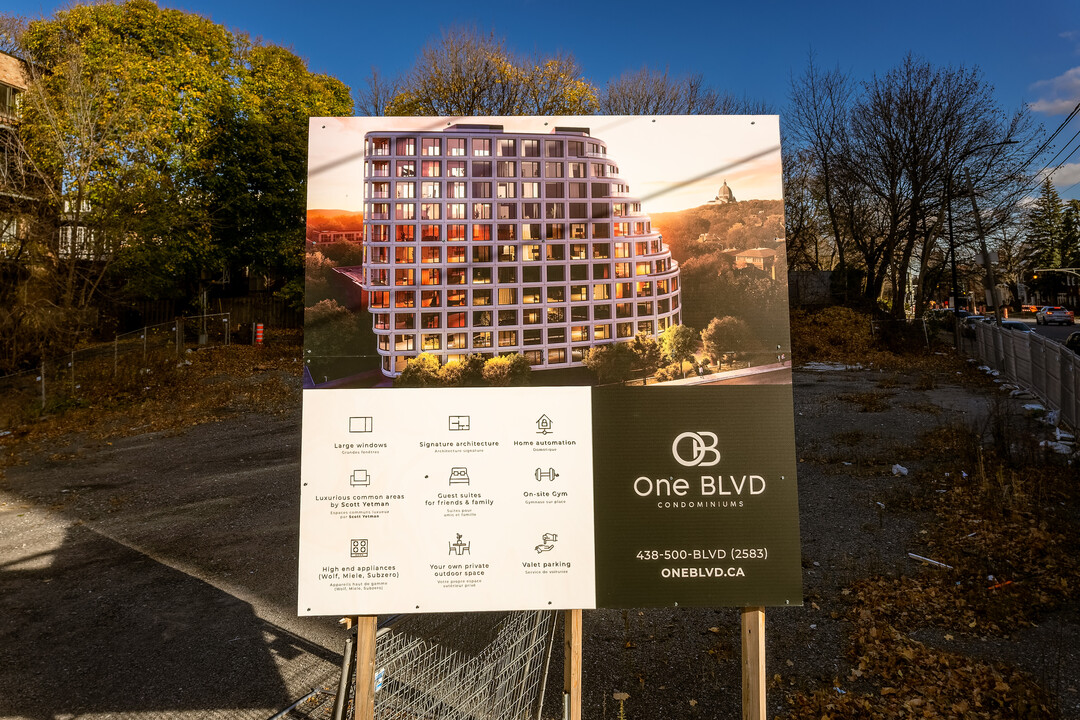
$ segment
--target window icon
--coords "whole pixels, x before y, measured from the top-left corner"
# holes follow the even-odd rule
[[[373,432],[373,417],[349,417],[349,433],[368,433]]]

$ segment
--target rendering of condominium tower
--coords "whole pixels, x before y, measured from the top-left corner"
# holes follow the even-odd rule
[[[427,351],[445,363],[474,354],[487,355],[521,353],[536,370],[579,366],[590,347],[631,339],[638,333],[658,334],[680,319],[679,267],[622,179],[603,142],[583,128],[557,128],[549,134],[505,132],[502,126],[458,124],[437,132],[368,132],[365,139],[364,263],[362,276],[385,376],[397,376],[410,358]]]

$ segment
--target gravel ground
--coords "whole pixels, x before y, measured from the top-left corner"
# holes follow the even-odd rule
[[[264,717],[333,675],[343,636],[333,620],[295,617],[299,455],[299,412],[282,416],[242,415],[178,433],[142,435],[106,443],[75,436],[6,468],[0,482],[0,718]],[[895,476],[890,467],[927,431],[956,422],[981,428],[997,399],[941,377],[930,388],[922,376],[852,370],[836,372],[794,372],[805,606],[766,610],[769,717],[785,712],[785,693],[801,686],[826,686],[846,673],[846,628],[839,590],[859,577],[912,571],[919,524],[928,519],[894,504],[898,489],[918,475],[918,464],[909,463],[909,477]],[[738,717],[740,702],[738,610],[674,609],[585,612],[584,712],[587,718],[619,718],[615,693],[626,693],[626,719]],[[943,633],[922,631],[917,640],[981,657],[1006,660],[1028,671],[1059,698],[1063,717],[1080,717],[1075,667],[1080,667],[1078,608],[1071,607],[1008,639],[943,638]],[[553,654],[544,718],[561,718],[561,657]],[[461,617],[459,637],[476,637],[469,617]]]

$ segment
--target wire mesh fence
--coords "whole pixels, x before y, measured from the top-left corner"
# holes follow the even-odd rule
[[[198,347],[230,345],[230,313],[222,313],[177,318],[173,321],[144,327],[134,331],[117,335],[113,341],[76,350],[44,360],[35,369],[0,377],[0,393],[9,400],[9,407],[32,408],[38,412],[45,413],[78,403],[94,391],[101,391],[103,387],[121,388],[136,384],[144,376],[174,368],[186,362],[185,353]],[[0,413],[0,427],[6,421]]]
[[[459,643],[402,623],[380,631],[376,645],[376,669],[378,688],[375,694],[375,717],[379,720],[536,720],[539,716],[558,612],[552,611],[511,612],[496,618],[486,614],[463,616],[462,623],[490,623],[489,627],[468,630],[469,641],[475,644],[480,637],[483,646],[463,648]],[[317,689],[284,717],[312,720],[330,720],[333,716],[335,688]],[[350,690],[345,717],[351,718],[356,678]]]
[[[1039,396],[1058,416],[1060,421],[1074,428],[1080,427],[1080,357],[1061,344],[1033,333],[1000,328],[992,324],[978,323],[974,326],[975,338],[972,348],[974,356],[988,365],[1003,372],[1012,380]]]

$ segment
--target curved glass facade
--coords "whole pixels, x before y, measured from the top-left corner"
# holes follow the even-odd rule
[[[369,132],[365,137],[364,261],[362,278],[385,375],[397,376],[410,358],[427,351],[445,363],[474,353],[486,356],[521,353],[536,370],[579,365],[591,346],[629,340],[641,332],[656,335],[680,319],[679,267],[620,174],[604,143],[582,128],[557,128],[550,134],[505,133],[501,126],[456,125],[437,132]]]

